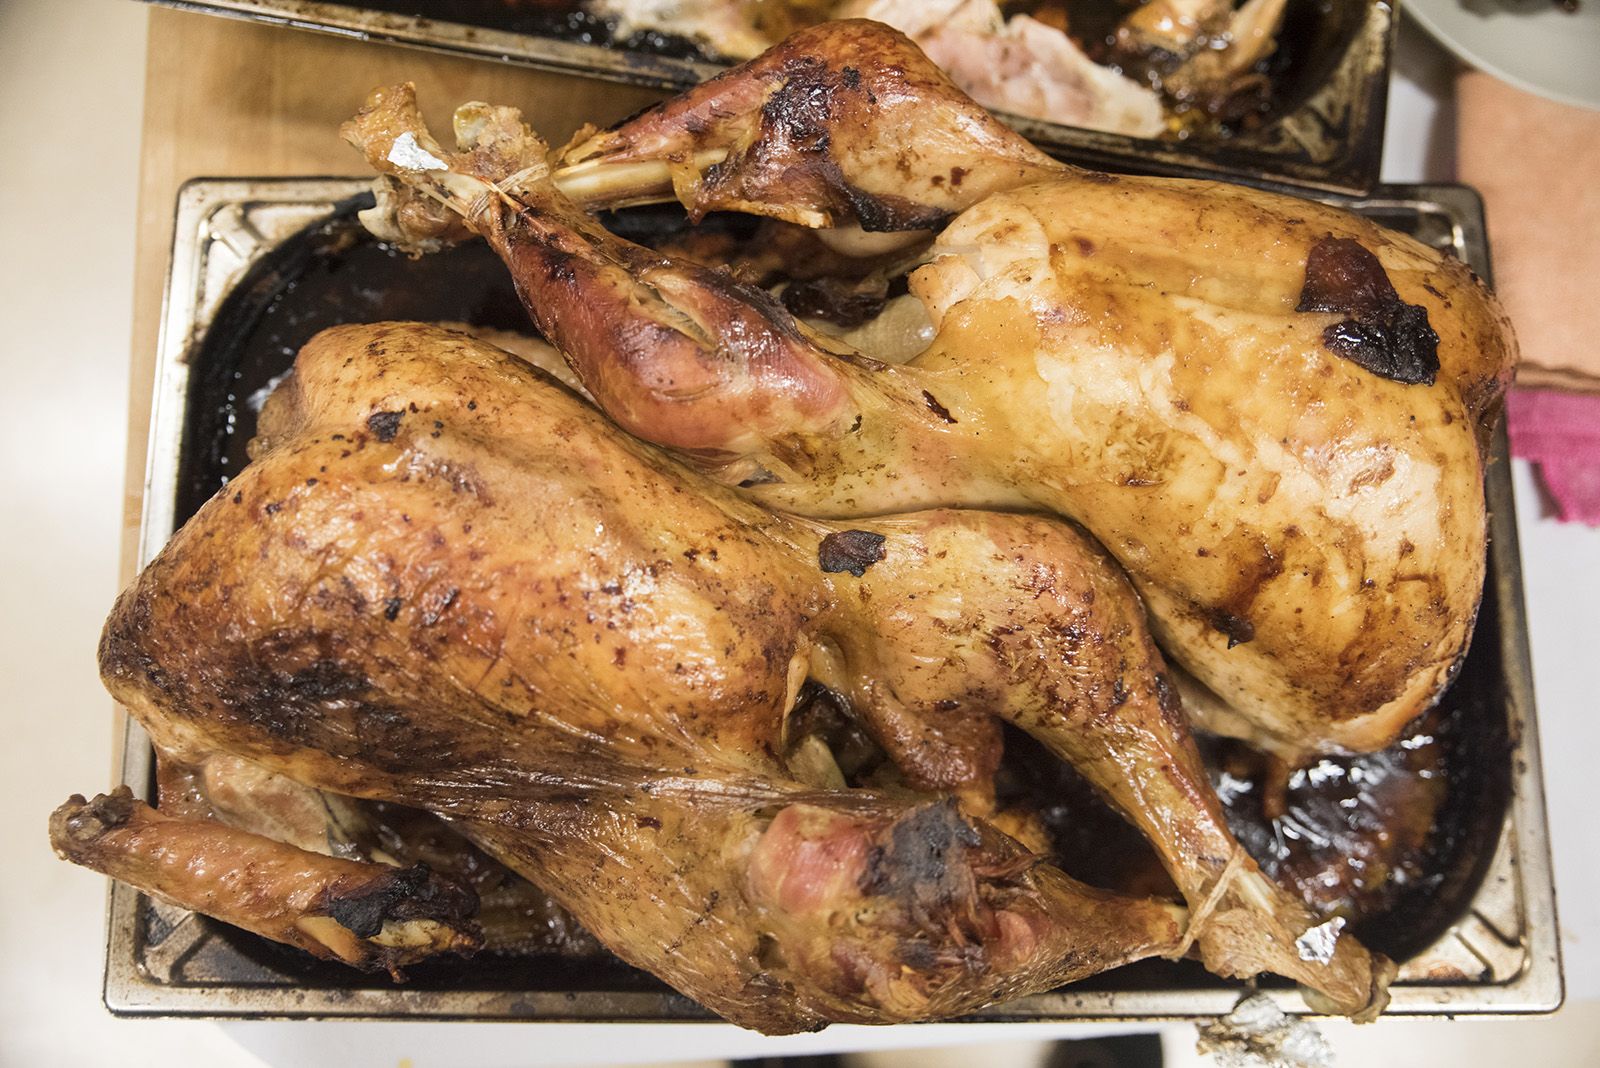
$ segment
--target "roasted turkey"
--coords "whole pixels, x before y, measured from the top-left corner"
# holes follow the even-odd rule
[[[1264,876],[1229,834],[1130,586],[1093,542],[1058,519],[942,510],[846,524],[776,515],[617,430],[592,406],[518,358],[466,336],[418,324],[337,327],[313,339],[263,411],[252,463],[194,516],[116,604],[100,647],[104,680],[174,764],[197,767],[221,752],[307,788],[428,809],[556,898],[609,948],[735,1022],[767,1031],[948,1016],[1147,956],[1195,953],[1223,976],[1274,970],[1311,986],[1318,1006],[1365,1017],[1381,1008],[1392,966],[1344,936],[1321,958],[1296,947],[1319,919]],[[423,873],[330,858],[221,821],[166,816],[118,796],[68,802],[51,826],[63,854],[173,901],[332,957],[394,969],[427,952],[473,948],[468,896]],[[1073,764],[1152,841],[1191,908],[1082,887],[1003,832],[992,794],[1002,721],[1025,729]],[[901,772],[901,786],[850,790],[826,748],[796,734],[788,714],[808,676],[837,688]]]
[[[425,247],[479,233],[503,256],[533,317],[607,414],[632,433],[672,448],[757,502],[799,514],[842,519],[945,506],[1048,510],[1081,522],[1128,571],[1201,722],[1297,762],[1315,753],[1379,749],[1439,696],[1465,653],[1482,591],[1486,538],[1483,474],[1488,437],[1516,352],[1500,306],[1461,263],[1339,209],[1223,183],[1099,175],[1049,160],[969,101],[899,33],[859,20],[807,29],[753,61],[622,124],[551,153],[512,109],[472,103],[457,111],[454,152],[432,140],[405,85],[377,92],[345,132],[385,177],[368,224],[381,235]],[[717,270],[633,245],[605,231],[591,210],[677,197],[695,218],[712,211],[747,211],[826,231],[840,248],[900,234],[902,262],[933,340],[900,367],[806,328],[769,295]]]

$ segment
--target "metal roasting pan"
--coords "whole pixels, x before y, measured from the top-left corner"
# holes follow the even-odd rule
[[[1290,0],[1278,55],[1269,61],[1276,102],[1255,128],[1226,137],[1199,133],[1183,141],[1139,138],[1017,117],[1005,119],[1042,149],[1085,164],[1151,173],[1244,178],[1338,193],[1361,194],[1372,190],[1379,175],[1390,62],[1399,19],[1391,0]],[[676,91],[698,83],[724,69],[685,40],[651,34],[616,42],[608,25],[595,18],[541,10],[537,4],[516,9],[488,0],[377,0],[361,5],[299,0],[150,0],[176,8],[609,80]]]
[[[1554,1011],[1562,1002],[1563,990],[1511,483],[1502,432],[1488,473],[1491,537],[1488,580],[1473,653],[1453,693],[1471,687],[1489,726],[1483,747],[1506,789],[1469,790],[1486,830],[1458,895],[1440,894],[1436,906],[1450,911],[1419,922],[1438,937],[1403,958],[1389,1013],[1396,1015],[1520,1014]],[[326,1018],[593,1021],[705,1020],[712,1017],[700,1006],[618,961],[530,960],[512,965],[472,962],[401,985],[319,962],[151,898],[119,882],[111,888],[104,1001],[116,1015],[200,1016],[218,1018]],[[159,551],[177,525],[215,488],[217,465],[243,446],[229,434],[251,381],[216,365],[219,335],[253,328],[263,306],[295,286],[308,234],[327,233],[331,216],[347,219],[367,188],[366,179],[309,178],[278,180],[194,180],[181,190],[160,333],[139,547],[141,567]],[[1242,987],[1212,979],[1195,966],[1157,963],[1152,969],[1137,964],[1054,992],[1018,999],[971,1017],[983,1021],[1153,1020],[1210,1017],[1230,1010]],[[1456,254],[1487,278],[1489,268],[1481,203],[1473,191],[1453,185],[1383,187],[1364,199],[1336,201]],[[142,797],[153,798],[153,755],[145,732],[130,719],[123,740],[120,779]],[[370,318],[396,317],[378,283],[351,276],[347,284],[372,306]],[[1305,1012],[1300,996],[1288,987],[1267,987],[1286,1010]],[[437,256],[398,269],[426,272]],[[420,283],[390,289],[427,293],[436,287]],[[284,344],[277,368],[287,368],[294,348]],[[220,416],[214,400],[225,393],[229,402]]]

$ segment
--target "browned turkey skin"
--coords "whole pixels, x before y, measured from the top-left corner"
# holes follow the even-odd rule
[[[308,345],[264,412],[254,462],[195,516],[118,602],[101,645],[106,684],[173,758],[190,764],[226,752],[316,789],[430,809],[557,898],[611,949],[738,1023],[770,1031],[945,1016],[1193,944],[1210,968],[1228,976],[1276,970],[1315,988],[1339,1012],[1378,1010],[1392,967],[1346,936],[1327,963],[1302,960],[1292,945],[1316,918],[1263,878],[1227,832],[1126,581],[1086,538],[1056,520],[975,512],[934,512],[846,525],[785,518],[747,502],[618,432],[595,410],[516,358],[464,336],[410,323],[328,330]],[[1018,724],[1075,764],[1153,841],[1194,910],[1089,890],[1048,866],[983,820],[1002,718]],[[838,688],[915,787],[959,791],[967,805],[845,788],[829,761],[789,756],[786,713],[808,674]],[[197,900],[169,882],[156,888],[125,864],[124,878],[178,900]]]
[[[457,153],[431,140],[406,86],[378,92],[345,132],[387,178],[370,223],[381,235],[414,242],[482,233],[506,260],[531,313],[605,411],[630,432],[677,449],[757,501],[805,515],[842,518],[948,505],[1045,509],[1081,521],[1122,564],[1145,600],[1157,638],[1194,684],[1192,711],[1206,725],[1298,762],[1318,752],[1379,749],[1443,691],[1469,641],[1485,574],[1484,449],[1516,351],[1501,309],[1459,262],[1336,209],[1226,184],[1099,175],[1051,162],[964,97],[900,35],[869,22],[819,26],[611,131],[582,135],[554,157],[511,109],[469,104],[456,115]],[[634,246],[604,231],[584,209],[675,197],[692,212],[748,211],[815,227],[942,231],[905,253],[934,341],[901,367],[808,332],[772,299],[717,272]]]

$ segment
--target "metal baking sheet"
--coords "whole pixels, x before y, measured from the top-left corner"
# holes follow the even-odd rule
[[[690,1000],[617,961],[539,961],[476,967],[474,962],[403,985],[319,962],[115,884],[110,895],[105,1001],[119,1015],[184,1015],[226,1018],[304,1017],[583,1021],[705,1020],[710,1015]],[[1552,1012],[1562,1001],[1562,983],[1509,468],[1502,434],[1487,476],[1491,523],[1490,569],[1473,657],[1457,686],[1480,687],[1476,698],[1505,721],[1490,735],[1509,780],[1506,809],[1487,812],[1485,842],[1438,937],[1403,961],[1389,1012],[1398,1016]],[[358,179],[194,180],[181,191],[160,335],[139,549],[142,566],[212,487],[194,483],[196,463],[214,471],[232,419],[192,410],[196,389],[245,391],[237,370],[207,365],[208,333],[247,330],[276,287],[293,285],[308,234],[327,234],[331,217],[348,217],[368,186]],[[1209,978],[1198,967],[1133,965],[1057,991],[1014,1000],[971,1017],[984,1021],[1173,1019],[1215,1016],[1231,1009],[1241,987]],[[1459,256],[1485,277],[1489,271],[1481,205],[1473,191],[1453,186],[1386,187],[1369,198],[1339,202]],[[128,721],[119,777],[141,796],[153,796],[153,753],[142,729]],[[1274,987],[1273,994],[1287,1011],[1305,1011],[1295,991]],[[373,318],[390,317],[394,309],[374,292]]]
[[[1271,74],[1280,100],[1259,126],[1232,136],[1197,134],[1185,140],[1137,138],[1032,119],[1001,116],[1043,149],[1079,162],[1145,172],[1197,176],[1227,176],[1347,194],[1366,194],[1378,182],[1390,64],[1399,17],[1389,0],[1290,0],[1284,32],[1293,34],[1294,53]],[[611,42],[607,25],[595,19],[529,5],[492,12],[492,3],[442,3],[435,0],[389,0],[359,5],[300,0],[150,0],[166,6],[629,83],[674,90],[696,84],[723,69],[682,40],[646,34],[643,42]]]

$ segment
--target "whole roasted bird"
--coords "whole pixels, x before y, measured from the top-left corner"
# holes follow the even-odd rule
[[[307,788],[431,810],[570,909],[608,947],[730,1019],[769,1032],[948,1016],[1147,956],[1197,952],[1214,972],[1242,976],[1271,969],[1313,987],[1320,1006],[1365,1017],[1381,1009],[1392,968],[1271,884],[1229,834],[1129,585],[1093,542],[1059,519],[972,511],[931,511],[844,525],[774,514],[615,429],[601,412],[522,360],[464,335],[417,324],[336,327],[313,339],[263,410],[252,462],[189,521],[119,600],[105,628],[100,661],[107,685],[175,764],[198,767],[220,752]],[[394,969],[425,954],[476,946],[469,896],[425,872],[329,858],[221,821],[156,813],[124,794],[64,805],[51,823],[61,853],[166,898],[326,956]],[[1191,908],[1090,890],[1050,866],[990,823],[1002,720],[1023,728],[1073,764],[1153,842]],[[807,676],[837,687],[901,770],[907,789],[848,789],[827,751],[796,737],[788,712]]]
[[[1101,175],[1050,161],[959,93],[901,34],[859,20],[810,28],[740,68],[553,155],[512,109],[470,103],[456,112],[456,152],[431,139],[406,85],[377,92],[344,132],[385,177],[370,227],[420,248],[479,233],[503,256],[532,315],[599,404],[626,430],[674,449],[754,500],[803,515],[839,518],[947,506],[1047,509],[1081,522],[1120,561],[1146,602],[1158,641],[1184,670],[1191,710],[1209,728],[1244,738],[1293,762],[1322,751],[1378,749],[1438,697],[1465,653],[1482,591],[1486,536],[1483,472],[1488,437],[1516,350],[1500,307],[1462,264],[1338,209],[1227,184]],[[676,197],[696,218],[710,211],[745,211],[821,229],[841,248],[852,231],[904,232],[901,260],[933,340],[898,367],[800,325],[774,298],[719,271],[633,245],[605,231],[589,211]]]

